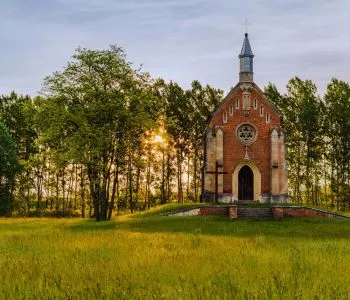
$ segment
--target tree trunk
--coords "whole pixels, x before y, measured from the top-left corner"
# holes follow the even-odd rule
[[[83,218],[85,218],[85,184],[84,177],[83,168],[81,165],[80,182],[80,187],[81,201],[82,217]]]
[[[187,185],[186,194],[187,202],[189,202],[190,188],[190,155],[188,152],[187,163]]]
[[[170,154],[168,151],[167,156],[167,164],[166,181],[166,192],[167,202],[169,202],[171,197],[171,183],[170,185],[171,177],[171,166],[170,161],[171,163]]]
[[[37,177],[37,212],[38,214],[41,210],[42,193],[42,178],[41,174],[38,174]]]
[[[194,200],[196,203],[198,198],[197,181],[197,164],[198,154],[197,147],[195,147],[193,163],[194,163],[193,177],[194,179]]]
[[[145,200],[146,204],[148,209],[150,209],[151,205],[150,200],[150,175],[151,177],[150,168],[150,162],[149,160],[146,173],[146,177]]]
[[[115,166],[115,168],[114,177],[112,191],[111,197],[111,201],[109,210],[108,215],[108,220],[110,220],[112,216],[113,208],[114,210],[115,200],[115,196],[117,188],[119,177],[119,166],[118,159]]]
[[[59,208],[59,174],[57,171],[56,176],[56,212]]]
[[[165,153],[164,144],[162,147],[162,169],[161,186],[161,204],[165,204],[166,203],[165,190]]]
[[[75,185],[74,190],[74,201],[73,210],[75,211],[77,208],[77,199],[78,183],[78,164],[74,164],[75,168],[75,182],[74,180]]]
[[[178,202],[183,203],[183,197],[182,180],[182,164],[181,151],[179,148],[177,158],[177,172],[178,190]]]
[[[61,183],[62,185],[62,213],[64,217],[65,211],[65,183],[66,185],[65,178],[65,172],[63,168],[62,177]]]
[[[129,153],[128,168],[128,180],[129,198],[130,212],[132,213],[134,212],[133,197],[133,184],[132,179],[133,181],[132,174],[132,164],[131,153]]]

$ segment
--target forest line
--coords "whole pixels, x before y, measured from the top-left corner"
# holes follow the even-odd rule
[[[34,98],[13,93],[0,96],[0,148],[2,152],[0,159],[1,180],[0,193],[0,209],[2,214],[67,216],[74,215],[85,217],[90,216],[100,220],[110,219],[114,213],[124,211],[133,212],[173,201],[184,202],[200,202],[201,176],[203,165],[203,140],[208,116],[218,105],[223,97],[223,91],[194,80],[189,89],[183,89],[176,83],[153,78],[129,62],[123,49],[113,45],[107,50],[77,49],[72,59],[63,70],[54,73],[45,79],[41,95]],[[267,86],[263,92],[282,114],[282,127],[286,132],[286,155],[289,165],[289,192],[292,202],[326,206],[343,210],[350,210],[350,87],[348,83],[337,79],[331,80],[323,97],[318,96],[314,82],[295,77],[288,82],[286,93],[282,95],[272,83]]]

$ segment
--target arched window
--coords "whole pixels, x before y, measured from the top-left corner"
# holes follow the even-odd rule
[[[243,97],[243,109],[246,110],[250,110],[250,95],[248,94],[244,94]]]
[[[236,111],[238,108],[239,110],[239,100],[237,97],[235,104]]]
[[[233,106],[234,105],[230,104],[229,109],[229,115],[232,116],[233,114]]]
[[[268,113],[266,113],[266,123],[269,123],[270,121],[270,114]]]
[[[223,114],[223,123],[227,123],[227,113],[226,110]]]
[[[264,109],[262,105],[260,107],[260,117],[262,117],[264,113]]]
[[[257,109],[258,107],[258,103],[257,99],[254,99],[254,109]]]

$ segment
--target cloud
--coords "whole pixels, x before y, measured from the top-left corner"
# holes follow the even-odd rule
[[[350,63],[348,54],[350,47],[348,36],[350,2],[346,0],[312,0],[308,1],[294,0],[251,0],[243,1],[221,0],[52,0],[21,1],[17,0],[2,0],[0,15],[1,20],[0,39],[2,43],[0,50],[0,93],[7,93],[13,89],[21,93],[28,93],[35,95],[40,88],[43,78],[54,71],[62,68],[70,58],[77,46],[98,49],[106,48],[111,44],[117,44],[124,47],[130,60],[137,65],[142,63],[145,71],[149,71],[155,77],[159,76],[177,81],[184,87],[189,87],[191,81],[197,79],[228,91],[238,80],[238,55],[243,41],[244,21],[247,16],[251,24],[248,31],[255,58],[255,77],[258,84],[262,87],[270,81],[275,82],[282,91],[289,78],[296,75],[305,76],[317,83],[322,91],[330,76],[337,76],[341,79],[350,78],[350,71],[347,67]]]

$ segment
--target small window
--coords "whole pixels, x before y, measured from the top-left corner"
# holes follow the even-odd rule
[[[235,104],[235,108],[238,109],[239,109],[239,100],[237,97]]]
[[[262,105],[260,107],[260,117],[262,117],[264,113],[264,109]]]
[[[257,99],[254,99],[254,109],[257,109],[258,107],[258,103]]]
[[[233,114],[233,106],[234,105],[230,104],[229,109],[229,115],[232,116]]]
[[[223,114],[223,123],[227,123],[227,113],[226,110]]]
[[[249,94],[245,94],[244,96],[243,94],[243,109],[246,110],[250,110],[250,96]]]
[[[268,113],[266,113],[266,123],[269,123],[270,121],[270,114]]]

